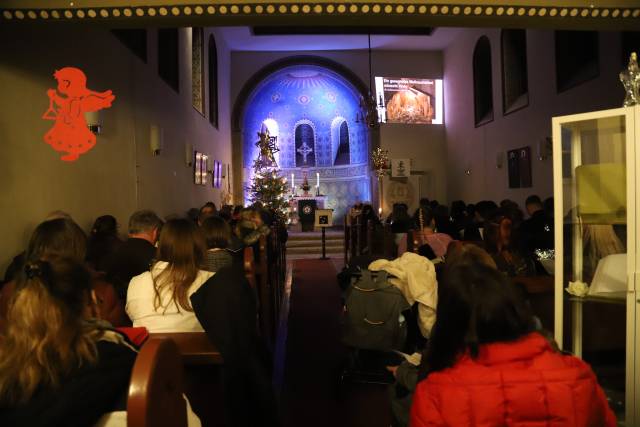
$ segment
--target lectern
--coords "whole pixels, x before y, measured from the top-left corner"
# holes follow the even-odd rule
[[[315,212],[317,208],[317,203],[315,199],[308,199],[304,200],[298,200],[298,210],[299,220],[301,224],[301,228],[303,232],[310,232],[314,230],[315,216]]]

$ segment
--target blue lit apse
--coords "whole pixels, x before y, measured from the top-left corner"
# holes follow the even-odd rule
[[[244,187],[246,188],[251,178],[253,161],[259,153],[255,144],[258,139],[257,132],[267,127],[271,136],[276,136],[279,151],[274,155],[283,174],[290,181],[294,173],[298,196],[302,193],[300,187],[305,171],[312,189],[310,193],[315,194],[316,172],[320,174],[320,192],[327,196],[327,208],[333,208],[335,223],[344,215],[349,206],[358,201],[371,201],[371,183],[369,175],[369,131],[366,124],[356,118],[360,110],[359,106],[360,94],[349,81],[332,70],[314,65],[296,65],[283,68],[271,74],[258,84],[248,99],[243,116],[243,147]]]

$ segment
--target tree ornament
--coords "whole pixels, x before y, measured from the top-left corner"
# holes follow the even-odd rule
[[[373,167],[379,179],[380,178],[387,174],[389,161],[388,156],[388,150],[383,149],[378,147],[373,150],[372,155],[372,161]]]
[[[251,183],[247,189],[250,195],[250,200],[254,203],[259,203],[266,208],[272,211],[280,222],[286,223],[288,218],[289,205],[285,197],[285,187],[279,173],[277,162],[275,161],[274,152],[278,151],[275,137],[270,137],[267,129],[258,133],[258,140],[256,145],[259,149],[259,153],[253,164],[254,175]]]

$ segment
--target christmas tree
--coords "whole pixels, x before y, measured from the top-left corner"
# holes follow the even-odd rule
[[[284,223],[288,221],[289,205],[285,197],[286,191],[286,179],[280,176],[279,169],[274,157],[274,153],[279,151],[276,145],[276,139],[269,136],[268,130],[265,129],[258,133],[259,141],[255,144],[259,149],[258,157],[254,160],[253,167],[254,172],[252,182],[248,189],[251,201],[254,203],[259,203],[265,208],[274,212],[278,219]]]

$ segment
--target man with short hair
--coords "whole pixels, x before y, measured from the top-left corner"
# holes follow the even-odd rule
[[[206,218],[213,216],[217,214],[216,204],[212,202],[208,202],[200,208],[198,216],[198,225],[201,226]]]
[[[542,202],[539,196],[535,195],[530,195],[525,202],[525,208],[529,218],[522,223],[518,231],[522,250],[524,254],[532,256],[536,249],[554,249],[554,243],[553,221],[545,214]]]
[[[129,221],[129,231],[128,238],[107,261],[107,280],[113,284],[120,299],[125,300],[129,283],[132,278],[148,270],[156,254],[156,245],[163,222],[156,213],[150,210],[141,210],[132,214]]]

